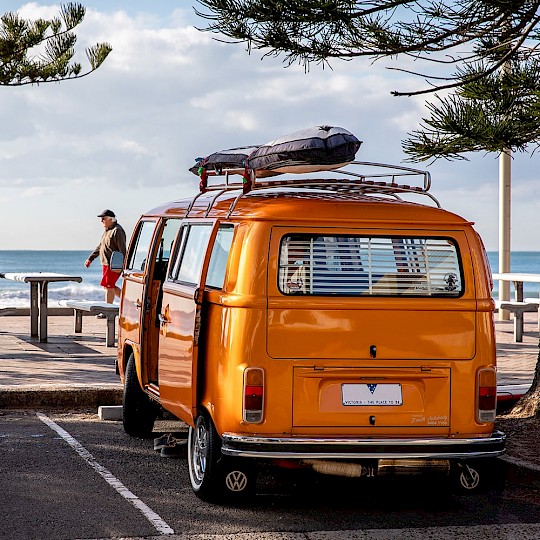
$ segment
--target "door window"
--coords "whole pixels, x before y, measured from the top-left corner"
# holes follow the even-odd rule
[[[146,268],[152,239],[156,225],[156,222],[152,221],[144,221],[139,224],[136,241],[131,251],[126,269],[144,272]]]

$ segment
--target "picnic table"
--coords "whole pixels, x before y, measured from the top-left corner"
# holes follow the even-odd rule
[[[511,282],[514,284],[515,300],[516,301],[520,302],[524,301],[523,287],[525,282],[536,283],[540,283],[540,274],[526,273],[515,273],[509,272],[507,273],[493,273],[492,276],[494,280]]]
[[[538,309],[540,305],[540,298],[524,298],[524,283],[540,283],[540,274],[528,273],[516,273],[509,272],[505,273],[492,273],[493,280],[512,282],[514,287],[514,301],[503,301],[499,298],[497,304],[500,309],[506,309],[514,312],[515,338],[515,342],[521,342],[523,333],[523,313],[527,311],[538,311],[538,329],[540,330],[540,312]]]
[[[82,277],[57,273],[39,272],[27,272],[25,273],[0,273],[0,278],[16,281],[30,284],[30,309],[31,329],[30,333],[32,337],[39,337],[39,342],[47,342],[48,337],[47,328],[48,306],[47,307],[48,295],[48,284],[52,282],[82,282]]]

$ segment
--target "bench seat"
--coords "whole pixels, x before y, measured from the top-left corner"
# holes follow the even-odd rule
[[[528,312],[538,312],[540,303],[536,301],[532,302],[524,301],[501,301],[497,300],[495,303],[497,309],[504,309],[514,313],[514,342],[523,342],[523,313]]]
[[[74,329],[75,333],[82,333],[82,320],[83,312],[87,312],[91,314],[98,314],[102,313],[106,318],[107,322],[106,343],[107,347],[113,347],[115,344],[115,325],[116,327],[115,320],[119,313],[119,305],[96,301],[73,301],[69,300],[65,302],[66,306],[74,310],[75,318],[75,324]]]

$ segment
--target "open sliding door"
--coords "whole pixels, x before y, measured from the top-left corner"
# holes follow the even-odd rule
[[[201,311],[206,278],[213,243],[218,229],[217,224],[210,222],[187,223],[181,228],[169,274],[163,286],[163,296],[161,306],[158,362],[159,370],[158,374],[160,398],[163,405],[181,419],[191,425],[196,414],[197,370],[199,343],[199,336],[201,328]]]

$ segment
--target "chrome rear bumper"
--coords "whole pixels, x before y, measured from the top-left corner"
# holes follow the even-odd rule
[[[503,454],[506,436],[501,432],[495,432],[490,437],[480,438],[398,439],[368,439],[348,438],[264,437],[227,433],[222,434],[222,453],[228,456],[278,459],[391,459],[402,458],[435,459],[467,459],[493,457]]]

